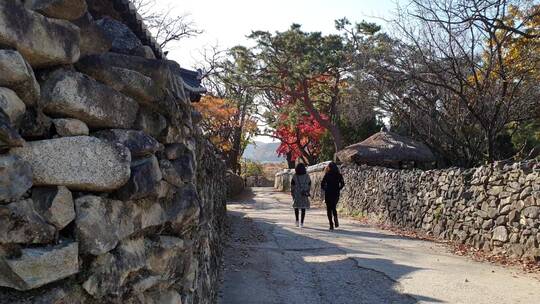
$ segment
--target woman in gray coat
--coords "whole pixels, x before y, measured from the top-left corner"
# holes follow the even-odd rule
[[[311,182],[309,175],[307,174],[305,164],[299,163],[295,169],[295,173],[292,178],[291,183],[291,192],[293,199],[293,207],[295,212],[296,224],[297,227],[303,227],[306,210],[310,208],[310,203],[309,198],[310,194]],[[301,218],[299,222],[299,212],[301,209]]]

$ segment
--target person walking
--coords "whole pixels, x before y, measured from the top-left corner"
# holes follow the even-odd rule
[[[334,230],[334,227],[338,229],[339,225],[337,211],[336,207],[339,200],[340,192],[345,185],[343,177],[340,172],[338,166],[334,162],[330,162],[325,169],[325,174],[322,180],[321,184],[321,188],[324,192],[325,203],[327,208],[327,215],[329,222],[330,230]]]
[[[293,206],[295,214],[296,222],[296,226],[302,228],[304,223],[305,216],[306,210],[310,208],[310,203],[309,198],[310,194],[311,182],[309,175],[307,173],[305,165],[303,163],[299,163],[295,169],[295,173],[292,178],[291,183],[291,192],[293,199]],[[299,214],[301,211],[301,217],[299,221]]]

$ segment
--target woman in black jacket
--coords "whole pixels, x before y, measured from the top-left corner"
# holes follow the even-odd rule
[[[325,201],[327,209],[327,215],[329,222],[330,230],[334,230],[334,226],[338,229],[339,225],[336,207],[339,200],[340,193],[341,189],[345,186],[344,182],[343,177],[339,171],[338,166],[333,162],[328,164],[325,170],[325,174],[323,178],[321,183],[321,187],[324,191]]]

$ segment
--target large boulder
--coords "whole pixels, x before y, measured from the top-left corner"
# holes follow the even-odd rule
[[[74,190],[97,191],[111,191],[119,188],[129,180],[131,156],[128,149],[123,146],[103,141],[93,137],[83,136],[77,136],[30,142],[23,147],[11,149],[11,153],[30,163],[33,171],[33,181],[35,185],[42,186],[62,185]]]
[[[31,244],[41,244],[53,242],[56,231],[55,227],[46,223],[42,216],[35,211],[34,204],[31,199],[21,200],[23,201],[14,202],[8,205],[0,205],[0,243]]]
[[[80,50],[81,54],[80,57],[83,58],[86,56],[100,54],[108,52],[112,48],[112,43],[106,35],[102,28],[97,25],[94,20],[90,13],[86,13],[86,14],[74,22],[80,29],[81,38],[80,43]]]
[[[18,96],[26,105],[31,106],[35,105],[38,101],[40,97],[40,87],[35,77],[33,70],[20,53],[14,50],[0,50],[0,86],[4,86],[10,88],[16,92]]]
[[[161,144],[156,140],[150,136],[141,131],[132,130],[116,129],[110,129],[97,132],[92,135],[106,141],[118,143],[123,145],[127,147],[131,152],[132,158],[139,157],[143,157],[151,155],[161,149]]]
[[[75,219],[75,214],[73,198],[71,193],[65,186],[60,186],[58,187],[37,187],[32,189],[32,198],[36,211],[49,223],[55,226],[59,231]]]
[[[32,170],[30,164],[22,160],[18,157],[10,155],[5,156],[0,156],[0,202],[8,202],[20,199],[32,185]]]
[[[78,244],[72,242],[50,247],[31,248],[23,249],[21,257],[11,258],[0,257],[0,286],[8,287],[23,291],[37,288],[42,286],[68,277],[79,272],[78,248]]]
[[[138,109],[138,105],[136,101],[100,83],[81,73],[65,70],[57,70],[50,75],[42,86],[42,100],[45,113],[56,116],[75,118],[85,122],[90,128],[130,128],[135,120]]]
[[[76,20],[85,14],[87,10],[87,5],[85,0],[25,0],[25,6],[29,9],[36,11],[48,17],[60,19],[72,20]]]
[[[181,76],[182,71],[177,62],[165,60],[157,60],[147,59],[143,57],[126,55],[122,54],[109,52],[104,54],[88,56],[80,60],[77,64],[77,68],[94,69],[105,69],[109,66],[135,71],[152,79],[157,87],[168,90],[170,94],[163,92],[159,99],[154,103],[150,105],[152,109],[167,116],[180,114],[175,112],[170,111],[179,109],[175,108],[177,102],[189,103],[185,90],[185,84]]]
[[[131,55],[144,56],[144,51],[143,46],[141,42],[137,36],[131,31],[129,27],[122,23],[116,20],[109,17],[104,17],[96,22],[99,27],[104,31],[108,39],[112,41],[112,52],[123,53],[121,54]]]
[[[118,242],[146,228],[159,226],[169,223],[170,227],[179,233],[192,228],[197,222],[200,210],[198,194],[193,184],[176,189],[172,199],[164,200],[157,200],[153,198],[126,202],[89,195],[81,197],[75,200],[76,215],[75,228],[81,252],[98,256],[110,251],[117,246]]]
[[[106,65],[101,65],[99,61],[83,61],[76,65],[77,69],[84,73],[122,93],[135,99],[141,104],[151,105],[163,96],[162,89],[149,77],[137,71],[124,68]]]
[[[89,135],[89,129],[87,125],[83,122],[77,119],[67,119],[54,119],[53,122],[57,134],[64,137],[69,136],[74,136]]]
[[[118,192],[118,197],[123,200],[135,200],[150,197],[158,197],[160,186],[160,180],[162,179],[162,175],[157,158],[152,155],[151,157],[133,162],[131,166],[131,175],[130,179]]]
[[[191,256],[188,252],[192,250],[191,244],[179,238],[164,236],[153,239],[140,238],[124,241],[113,251],[97,257],[92,263],[89,277],[83,284],[84,289],[95,298],[116,297],[120,298],[127,293],[135,293],[130,296],[142,295],[141,293],[155,286],[171,286],[189,270]],[[129,275],[137,272],[146,274],[145,278]],[[164,294],[161,299],[169,299]],[[169,303],[167,302],[149,302],[153,303]]]
[[[23,101],[19,98],[15,92],[8,88],[0,87],[0,107],[3,111],[8,117],[11,124],[16,125],[22,118],[26,110],[26,107]]]
[[[17,49],[24,57],[29,62],[32,67],[42,67],[66,64],[71,64],[77,61],[80,55],[79,44],[80,36],[79,29],[69,22],[57,19],[48,18],[38,13],[28,10],[16,1],[0,1],[0,44],[6,45]]]

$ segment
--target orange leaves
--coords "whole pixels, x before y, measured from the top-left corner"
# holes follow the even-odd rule
[[[203,118],[201,124],[205,133],[213,144],[224,152],[232,151],[235,132],[236,129],[241,128],[243,134],[249,133],[252,134],[257,132],[257,124],[255,120],[249,118],[243,122],[241,126],[241,120],[237,106],[231,100],[210,96],[203,96],[199,102],[194,104],[196,110],[202,114]]]
[[[224,152],[232,150],[232,143],[231,138],[234,128],[238,126],[239,122],[237,118],[238,110],[231,102],[225,99],[209,96],[203,96],[199,103],[194,103],[195,109],[202,114],[203,120],[201,123],[204,130],[211,142]]]

